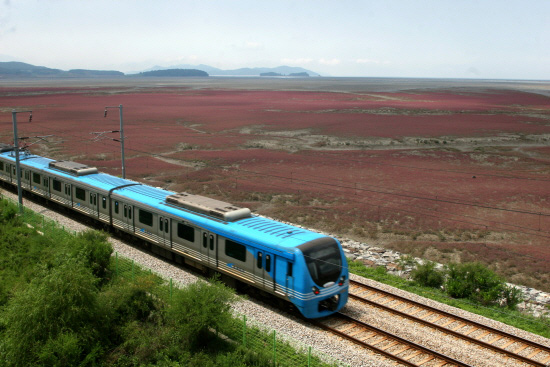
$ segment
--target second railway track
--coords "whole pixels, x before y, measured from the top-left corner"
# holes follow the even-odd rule
[[[425,347],[374,327],[363,322],[340,313],[323,320],[312,321],[315,325],[363,347],[405,366],[416,367],[426,365],[429,361],[431,366],[444,367],[456,366],[457,367],[469,367],[469,365]]]
[[[350,280],[350,298],[369,305],[432,328],[461,339],[469,343],[478,345],[484,348],[489,349],[532,366],[547,367],[550,360],[550,347],[531,341],[479,323],[406,298],[381,289],[352,280]]]

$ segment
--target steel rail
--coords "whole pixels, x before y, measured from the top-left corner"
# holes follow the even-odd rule
[[[382,309],[422,324],[436,329],[459,338],[495,351],[529,364],[539,367],[547,367],[548,365],[520,355],[489,343],[468,336],[459,332],[431,322],[391,307],[381,303],[364,298],[350,292],[349,297]],[[521,338],[494,328],[453,314],[409,299],[353,280],[350,280],[350,285],[356,285],[394,299],[408,303],[425,310],[430,311],[466,324],[462,326],[470,325],[490,332],[517,342],[522,343],[550,354],[550,348],[544,345]]]
[[[445,362],[458,367],[471,367],[471,366],[462,362],[425,347],[382,330],[346,315],[338,313],[333,316],[348,322],[356,324],[363,328],[367,331],[371,331],[386,338],[386,339],[396,341],[404,345],[409,346],[415,350],[420,351],[425,354],[433,356]],[[379,348],[347,334],[345,332],[337,330],[336,328],[329,326],[318,320],[313,320],[312,323],[317,326],[333,333],[364,347],[374,351],[407,366],[414,367],[418,367],[419,365],[397,355],[393,354],[385,349]]]

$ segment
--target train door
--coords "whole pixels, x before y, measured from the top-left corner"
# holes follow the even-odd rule
[[[64,198],[63,202],[68,205],[72,207],[72,200],[71,189],[71,185],[69,184],[64,184]]]
[[[171,248],[170,224],[170,219],[166,217],[160,216],[159,217],[159,241],[161,245]]]
[[[98,217],[98,212],[97,197],[98,195],[94,193],[90,192],[89,195],[89,200],[91,211],[92,216],[97,217]]]
[[[12,185],[13,183],[17,183],[16,166],[14,165],[12,165],[11,180]]]
[[[209,266],[213,267],[217,267],[217,238],[216,234],[206,231],[202,231],[201,236],[201,252],[203,259],[206,258],[205,261]]]
[[[289,261],[289,262],[286,263],[287,267],[286,272],[286,282],[284,292],[285,296],[286,295],[292,294],[292,290],[294,289],[294,284],[293,267],[293,263]]]
[[[109,198],[103,195],[99,195],[99,208],[98,206],[99,214],[99,219],[105,222],[109,222],[109,217],[110,219],[109,212]]]
[[[261,250],[257,250],[255,258],[256,259],[255,272],[256,278],[256,283],[259,283],[261,288],[268,290],[273,290],[274,284],[274,258],[272,254],[266,252]]]
[[[134,232],[133,217],[133,206],[129,204],[124,204],[123,209],[123,227],[126,231],[130,232]]]

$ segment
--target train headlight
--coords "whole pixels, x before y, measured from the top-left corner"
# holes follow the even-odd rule
[[[312,289],[313,293],[316,295],[320,294],[320,290],[315,286],[313,286]]]
[[[342,276],[339,281],[338,284],[339,286],[343,286],[345,282],[346,278],[345,276]]]

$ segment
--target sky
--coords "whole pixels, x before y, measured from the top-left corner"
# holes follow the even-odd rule
[[[204,64],[224,69],[255,67],[297,66],[328,76],[467,78],[498,79],[550,79],[550,0],[462,0],[292,0],[147,0],[0,0],[0,61],[17,61],[64,70],[75,69],[117,70],[127,73],[141,71],[158,65],[166,67],[183,64]]]

